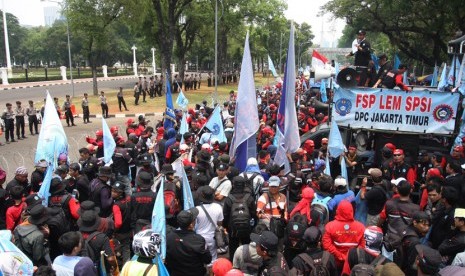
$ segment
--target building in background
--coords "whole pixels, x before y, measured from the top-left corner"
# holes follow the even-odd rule
[[[56,20],[58,20],[63,19],[61,13],[61,8],[58,6],[47,6],[49,7],[44,7],[44,22],[46,27],[49,27],[53,25]]]

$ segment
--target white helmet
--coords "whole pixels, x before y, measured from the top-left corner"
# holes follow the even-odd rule
[[[161,238],[159,234],[154,232],[150,229],[146,229],[137,233],[134,237],[132,245],[133,250],[136,255],[143,257],[152,258],[156,256],[156,255],[160,253]]]

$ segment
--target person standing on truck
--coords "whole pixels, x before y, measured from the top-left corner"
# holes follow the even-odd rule
[[[360,77],[358,81],[358,86],[365,86],[368,70],[368,66],[371,59],[371,45],[366,39],[366,30],[359,30],[357,33],[357,37],[353,44],[353,50],[345,56],[355,56],[354,63],[356,70]]]
[[[410,92],[411,88],[407,86],[403,83],[403,75],[407,70],[407,65],[403,64],[401,64],[397,70],[390,70],[384,77],[381,83],[383,88],[387,88],[392,89],[397,86],[398,87],[405,91]]]

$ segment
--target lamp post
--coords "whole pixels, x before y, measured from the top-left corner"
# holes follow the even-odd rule
[[[4,40],[6,53],[7,67],[8,74],[8,78],[12,78],[12,71],[10,54],[9,43],[9,39],[7,27],[7,22],[5,8],[4,0],[2,0],[2,10],[3,18],[4,36]]]
[[[215,80],[214,85],[215,85],[214,96],[214,101],[215,105],[217,103],[218,91],[217,92],[218,86],[217,88],[218,84],[218,51],[218,0],[215,0],[215,52],[214,71]]]
[[[132,48],[131,48],[133,51],[133,68],[134,74],[137,78],[138,74],[137,69],[136,54],[137,47],[134,44]]]
[[[74,82],[73,78],[72,61],[71,49],[70,38],[69,18],[69,7],[67,3],[63,1],[64,2],[60,2],[51,0],[40,0],[43,2],[50,2],[60,4],[62,7],[62,9],[66,9],[66,14],[67,12],[66,18],[67,38],[68,53],[69,63],[70,78],[72,89],[72,95],[74,99],[75,93]]]
[[[152,54],[152,63],[153,71],[153,75],[156,75],[156,66],[155,57],[155,53],[156,49],[153,47],[151,48]]]

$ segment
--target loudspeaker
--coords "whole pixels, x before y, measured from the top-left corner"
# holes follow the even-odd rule
[[[337,76],[337,81],[338,85],[344,88],[349,88],[357,86],[357,76],[358,74],[355,69],[351,68],[346,68],[342,70],[341,70]]]
[[[315,81],[318,81],[322,79],[328,78],[334,75],[335,74],[332,74],[331,70],[322,69],[320,68],[316,68],[315,71],[314,75]]]

